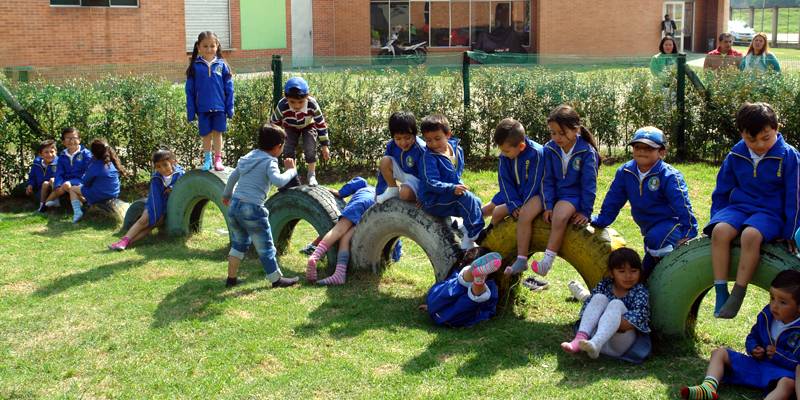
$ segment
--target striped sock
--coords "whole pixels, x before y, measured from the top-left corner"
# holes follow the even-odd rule
[[[320,241],[313,254],[309,257],[307,265],[306,273],[306,277],[307,281],[312,282],[317,280],[317,262],[328,249],[328,245],[324,241]]]
[[[499,269],[502,263],[500,255],[496,252],[492,252],[476,259],[472,264],[472,274],[474,278],[474,284],[479,286],[485,284],[485,277]]]
[[[552,263],[557,253],[547,248],[543,260],[538,262],[534,260],[531,267],[534,272],[544,277],[549,271],[552,266]]]
[[[72,222],[72,223],[76,223],[77,222],[82,218],[84,214],[81,210],[81,204],[80,200],[74,200],[70,202],[72,206],[74,211],[74,216]]]
[[[718,385],[717,379],[708,375],[701,384],[697,386],[687,387],[683,387],[681,390],[681,396],[684,398],[700,400],[711,400],[709,399],[717,400],[718,396],[716,392]]]
[[[339,252],[337,259],[337,264],[335,272],[332,276],[317,282],[318,284],[323,285],[340,285],[345,283],[346,279],[346,273],[347,265],[349,260],[350,252],[348,251]]]

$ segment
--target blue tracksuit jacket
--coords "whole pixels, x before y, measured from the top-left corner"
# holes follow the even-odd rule
[[[513,160],[500,154],[499,158],[498,173],[499,191],[497,196],[506,204],[510,212],[523,205],[534,196],[541,195],[541,184],[544,173],[544,147],[526,137],[526,148]]]
[[[764,361],[789,370],[794,371],[798,364],[798,359],[800,347],[800,322],[787,326],[778,336],[775,341],[770,337],[769,330],[770,325],[775,320],[768,305],[758,314],[756,324],[751,328],[751,332],[747,336],[745,344],[747,353],[751,355],[756,346],[760,346],[766,350],[767,346],[771,345],[776,347],[776,351],[772,358],[765,357]]]
[[[716,186],[712,194],[712,201],[710,216],[712,221],[717,212],[731,205],[742,205],[756,211],[774,214],[785,223],[780,230],[780,238],[792,240],[798,227],[798,189],[800,185],[798,171],[798,155],[797,150],[785,142],[782,135],[778,133],[776,143],[758,164],[754,164],[743,139],[736,144],[724,161],[718,174]]]
[[[386,149],[385,156],[389,156],[395,159],[401,167],[404,172],[418,178],[420,177],[418,166],[419,162],[426,147],[425,143],[421,138],[417,137],[416,142],[408,151],[404,151],[392,140],[387,144]],[[388,186],[382,174],[379,173],[376,188],[376,194],[382,194]]]
[[[228,118],[232,118],[234,111],[234,89],[232,81],[230,68],[224,60],[216,58],[208,65],[202,58],[198,57],[192,65],[194,69],[194,76],[187,79],[185,86],[187,111],[187,121],[193,121],[197,113],[204,112],[224,112]]]
[[[481,213],[481,201],[472,193],[468,191],[460,195],[455,195],[455,186],[464,184],[461,178],[464,167],[464,151],[458,146],[459,140],[451,137],[448,142],[454,151],[457,160],[455,166],[447,156],[441,153],[435,153],[426,147],[422,157],[420,176],[420,189],[418,195],[419,201],[427,212],[439,216],[458,216],[462,217],[467,228],[469,237],[476,237],[485,225]]]
[[[496,313],[496,305],[498,301],[498,290],[493,278],[486,279],[486,287],[491,293],[488,300],[484,302],[476,302],[470,298],[467,292],[471,289],[460,284],[458,280],[459,271],[455,271],[450,278],[434,284],[427,294],[427,303],[429,315],[438,326],[449,327],[470,326],[487,320]]]
[[[83,177],[83,186],[80,192],[90,205],[103,200],[117,198],[120,191],[119,172],[113,163],[106,166],[104,160],[93,160]]]
[[[55,176],[57,169],[58,156],[49,166],[45,166],[42,157],[36,157],[33,162],[26,185],[27,186],[31,186],[35,189],[41,187],[44,182]]]
[[[369,185],[365,179],[360,177],[356,177],[344,185],[338,192],[342,198],[346,198],[352,195],[352,197],[343,210],[340,216],[352,221],[354,225],[357,225],[360,219],[367,209],[376,203],[375,198],[375,188]]]
[[[78,178],[82,178],[93,159],[91,152],[82,145],[81,145],[78,152],[71,158],[69,157],[68,149],[64,149],[57,158],[58,167],[54,179],[54,189],[60,186],[66,181]]]
[[[616,218],[624,204],[629,200],[631,207],[631,214],[645,239],[647,247],[654,250],[670,245],[677,245],[666,240],[677,229],[681,238],[694,238],[698,232],[697,221],[693,213],[688,194],[688,188],[681,173],[660,159],[644,178],[640,181],[638,166],[635,160],[630,160],[618,169],[606,195],[599,214],[592,217],[592,224],[604,227],[609,226]]]
[[[557,201],[567,197],[579,198],[579,207],[575,210],[587,217],[591,216],[596,193],[599,158],[596,151],[578,135],[574,145],[574,149],[566,170],[562,166],[561,157],[561,150],[556,143],[552,140],[546,144],[544,149],[545,169],[542,186],[544,209],[552,211]]]
[[[175,165],[174,170],[170,184],[166,185],[163,176],[157,172],[153,173],[151,177],[150,189],[147,201],[146,209],[148,213],[149,221],[149,226],[152,226],[166,213],[167,203],[169,195],[165,193],[167,189],[173,188],[177,181],[186,172],[180,165]]]

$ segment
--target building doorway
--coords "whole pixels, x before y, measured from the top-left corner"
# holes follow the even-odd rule
[[[663,11],[662,15],[669,14],[671,19],[674,20],[676,26],[675,33],[675,42],[679,52],[693,52],[694,2],[674,1],[668,1],[663,3]]]

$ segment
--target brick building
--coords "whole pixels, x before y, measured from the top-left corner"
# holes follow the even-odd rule
[[[714,39],[727,28],[729,0],[541,0],[507,1],[447,0],[430,1],[310,0],[0,0],[0,23],[4,28],[2,67],[41,67],[87,65],[185,64],[196,35],[202,30],[214,30],[220,37],[226,60],[245,65],[248,59],[265,58],[276,54],[290,56],[366,56],[377,53],[377,48],[394,30],[402,42],[411,38],[428,39],[431,52],[462,52],[481,32],[512,28],[531,54],[638,55],[656,53],[661,35],[658,26],[666,11],[678,22],[679,36],[685,51],[707,52],[709,39]]]

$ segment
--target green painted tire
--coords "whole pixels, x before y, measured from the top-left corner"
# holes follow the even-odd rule
[[[713,286],[713,272],[711,266],[711,239],[705,236],[691,240],[673,251],[659,263],[649,277],[646,286],[650,294],[651,312],[651,327],[657,332],[667,335],[685,335],[694,336],[698,310],[703,297]],[[769,290],[771,281],[782,270],[800,270],[800,260],[788,251],[785,245],[768,243],[761,246],[761,254],[758,266],[749,284]],[[740,241],[737,237],[731,244],[731,254],[728,281],[735,281],[741,252]]]
[[[143,213],[146,207],[147,203],[147,198],[143,198],[137,200],[130,204],[124,218],[122,229],[125,231],[129,230],[132,226],[136,223]]]
[[[219,208],[225,219],[226,225],[230,226],[228,215],[228,207],[223,206],[221,202],[223,192],[229,176],[233,169],[227,167],[222,171],[205,171],[198,169],[192,170],[184,174],[173,187],[167,202],[167,215],[171,216],[165,222],[167,232],[171,235],[187,235],[202,232],[202,219],[203,211],[208,202],[212,202]]]

